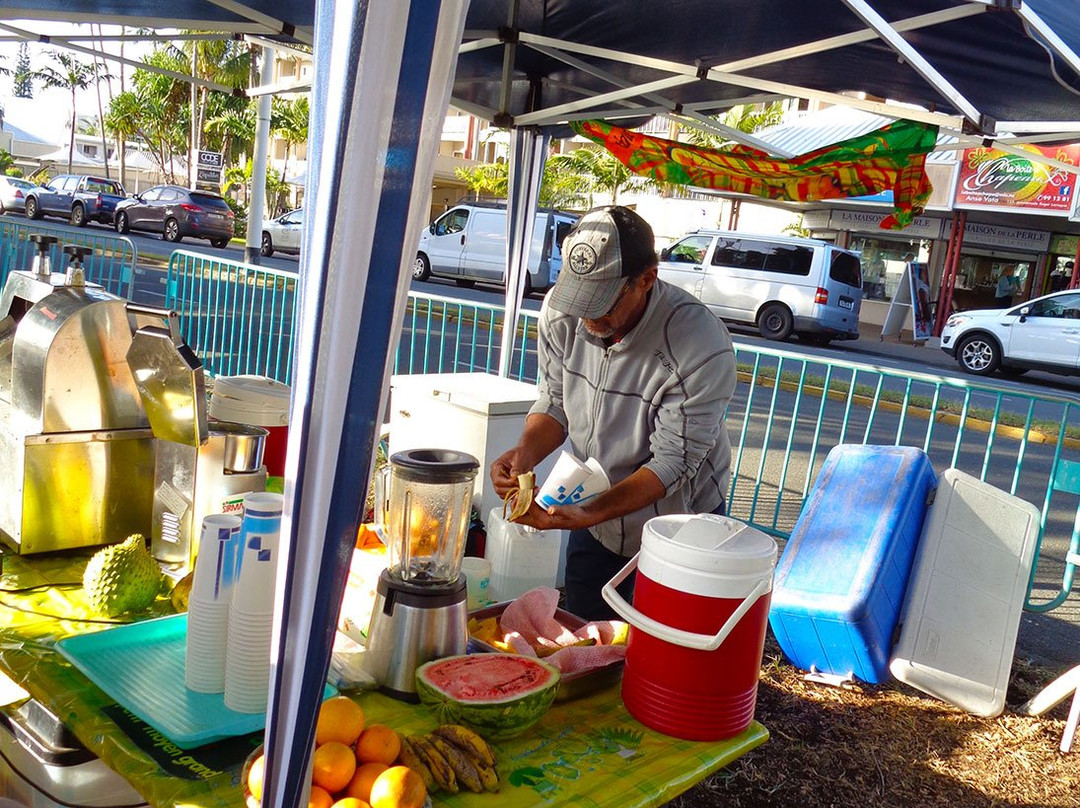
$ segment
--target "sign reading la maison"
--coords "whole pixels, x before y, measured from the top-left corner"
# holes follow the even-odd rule
[[[942,238],[942,228],[944,220],[922,216],[915,217],[911,224],[901,230],[882,230],[879,226],[887,214],[865,211],[833,210],[830,217],[830,225],[832,229],[856,232],[871,232],[885,237],[892,236],[902,238],[937,239]]]

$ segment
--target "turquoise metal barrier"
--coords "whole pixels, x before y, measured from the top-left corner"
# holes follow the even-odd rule
[[[83,264],[86,279],[103,287],[109,292],[132,300],[134,289],[134,269],[137,262],[137,250],[131,239],[88,228],[78,230],[32,221],[20,221],[0,216],[0,286],[12,270],[29,269],[37,249],[28,239],[31,234],[41,234],[55,237],[59,240],[50,250],[54,271],[61,272],[67,265],[67,256],[61,251],[64,245],[74,245],[90,248],[93,252],[84,259]]]
[[[212,375],[262,375],[290,384],[296,300],[299,288],[297,273],[266,268],[250,264],[225,261],[192,252],[179,250],[172,253],[167,267],[165,306],[178,312],[180,332]]]
[[[731,515],[784,540],[790,534],[816,475],[831,447],[844,443],[917,446],[927,452],[936,470],[954,467],[1039,506],[1042,515],[1038,561],[1031,574],[1027,609],[1046,612],[1060,606],[1069,595],[1079,557],[1068,545],[1080,497],[1053,485],[1053,471],[1061,460],[1080,462],[1080,397],[1025,390],[989,381],[969,381],[833,359],[819,359],[785,349],[742,345],[736,342],[740,381],[725,418],[734,448],[729,508]],[[179,250],[170,260],[167,305],[181,313],[181,331],[213,374],[256,373],[289,382],[297,274],[214,260]],[[501,336],[503,308],[410,291],[395,367],[397,373],[495,372]],[[536,379],[536,312],[525,312],[519,320],[512,376],[530,383]]]

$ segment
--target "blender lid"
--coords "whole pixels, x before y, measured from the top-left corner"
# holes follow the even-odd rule
[[[427,448],[418,448],[395,453],[389,458],[392,468],[414,481],[440,483],[469,478],[475,475],[479,469],[479,461],[470,454],[454,450]]]

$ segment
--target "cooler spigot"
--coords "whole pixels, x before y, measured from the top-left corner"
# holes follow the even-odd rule
[[[64,253],[70,256],[65,278],[65,285],[70,286],[85,286],[85,273],[82,265],[82,261],[85,256],[94,253],[92,248],[68,244],[62,248]]]
[[[51,253],[51,247],[59,241],[57,237],[40,234],[32,234],[27,239],[34,243],[38,252],[32,260],[31,270],[36,276],[48,279],[52,272]]]

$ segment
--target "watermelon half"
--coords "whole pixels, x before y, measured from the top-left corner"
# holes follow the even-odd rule
[[[560,674],[556,668],[535,658],[513,654],[481,653],[448,657],[423,664],[416,672],[417,692],[422,702],[433,709],[441,723],[459,723],[468,726],[487,739],[498,740],[516,736],[536,724],[553,702],[558,689]]]

